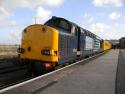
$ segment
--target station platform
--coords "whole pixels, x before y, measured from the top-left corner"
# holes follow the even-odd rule
[[[18,86],[4,92],[1,94],[115,94],[116,88],[116,84],[115,86],[116,80],[117,64],[118,62],[119,50],[110,50],[110,51],[101,56],[100,56],[93,60],[86,62],[87,63],[82,62],[70,67],[64,69],[60,71],[55,72],[49,75],[41,77],[38,78],[21,85]]]

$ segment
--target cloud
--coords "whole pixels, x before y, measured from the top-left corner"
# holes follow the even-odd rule
[[[63,2],[63,0],[10,0],[12,1],[8,0],[0,0],[0,6],[6,8],[10,9],[11,7],[11,9],[14,8],[32,8],[43,5],[46,6],[53,7],[54,6],[55,7],[60,6]]]
[[[63,0],[0,0],[0,20],[3,19],[11,14],[12,14],[13,10],[19,8],[24,8],[33,9],[39,6],[54,7],[59,7],[63,2]]]
[[[5,9],[6,8],[0,7],[0,20],[1,20],[10,15],[10,12]]]
[[[17,21],[16,20],[12,20],[8,23],[12,26],[16,26],[17,25]]]
[[[63,4],[63,0],[45,0],[43,1],[47,4],[45,5],[52,6],[59,6]]]
[[[111,6],[114,7],[122,7],[123,5],[123,0],[93,0],[93,2],[94,6],[99,7]]]
[[[125,35],[125,33],[124,35],[122,31],[120,31],[119,27],[112,26],[107,24],[101,23],[94,23],[96,24],[92,24],[90,27],[90,31],[91,31],[95,34],[99,36],[104,39],[119,39],[120,37]]]
[[[39,24],[37,23],[43,23],[51,17],[52,12],[48,10],[46,10],[42,7],[41,6],[36,9],[36,13],[35,18],[34,17],[35,23]]]
[[[88,13],[84,13],[83,17],[85,17],[83,18],[88,20],[88,23],[90,23],[94,21],[94,17],[90,14]]]
[[[91,25],[91,30],[95,32],[97,31],[104,32],[106,30],[112,29],[112,27],[108,25],[101,23],[96,23]]]
[[[6,28],[9,27],[7,28],[12,27],[10,28],[17,26],[18,26],[17,21],[16,20],[13,20],[9,21],[2,21],[4,22],[1,21],[2,24],[0,24],[0,29]]]
[[[21,33],[21,28],[16,29],[10,30],[9,36],[8,39],[12,41],[10,41],[11,44],[15,43],[19,44],[21,39],[21,35],[22,31]]]
[[[24,8],[25,9],[33,10],[33,13],[35,9],[34,17],[36,17],[37,23],[39,23],[43,22],[49,18],[51,16],[52,12],[49,10],[44,9],[44,7],[49,8],[47,9],[54,7],[58,7],[63,4],[63,0],[0,0],[0,22],[1,22],[0,26],[1,32],[8,32],[4,35],[6,36],[2,36],[0,43],[4,43],[4,42],[8,44],[9,43],[13,44],[16,43],[20,43],[21,37],[21,33],[22,31],[25,27],[26,26],[30,24],[20,24],[16,22],[18,21],[14,20],[6,20],[5,18],[9,16],[13,15],[13,14],[15,10],[20,8],[20,9]]]
[[[118,31],[124,31],[125,29],[125,24],[123,23],[115,23],[114,25],[115,27],[121,29]],[[124,34],[125,34],[125,33],[124,32]]]
[[[125,17],[123,17],[123,20],[125,20]]]
[[[109,17],[111,20],[115,20],[119,19],[122,15],[118,12],[112,12],[109,16]]]

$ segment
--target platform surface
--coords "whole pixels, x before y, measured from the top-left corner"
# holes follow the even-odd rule
[[[116,94],[125,94],[125,49],[120,49],[119,56],[119,60],[118,64],[117,73],[116,86]]]
[[[115,94],[115,85],[117,66],[118,60],[119,50],[110,50],[109,52],[93,60],[86,63],[84,63],[82,62],[76,65],[66,69],[62,71],[60,71],[46,77],[41,78],[31,82],[27,84],[13,89],[2,94]]]

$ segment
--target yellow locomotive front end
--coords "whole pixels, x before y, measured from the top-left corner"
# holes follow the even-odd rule
[[[18,51],[20,55],[20,59],[23,61],[29,61],[27,62],[30,63],[35,63],[32,61],[37,61],[35,62],[36,64],[38,60],[40,63],[44,63],[45,67],[49,67],[48,68],[56,65],[58,61],[58,31],[55,29],[48,26],[36,24],[34,25],[32,25],[24,29],[23,34],[22,32],[22,37],[21,46]],[[28,63],[26,62],[24,62],[26,63]]]
[[[104,40],[103,43],[103,50],[105,51],[111,49],[111,44],[108,40]]]

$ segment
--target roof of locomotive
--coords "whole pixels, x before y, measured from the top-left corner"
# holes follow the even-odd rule
[[[97,38],[101,40],[103,39],[98,36],[94,34],[90,31],[81,27],[75,23],[68,20],[64,18],[60,17],[53,16],[52,19],[55,19],[64,20],[71,24],[71,26],[73,26],[81,28],[84,32],[86,34]]]

